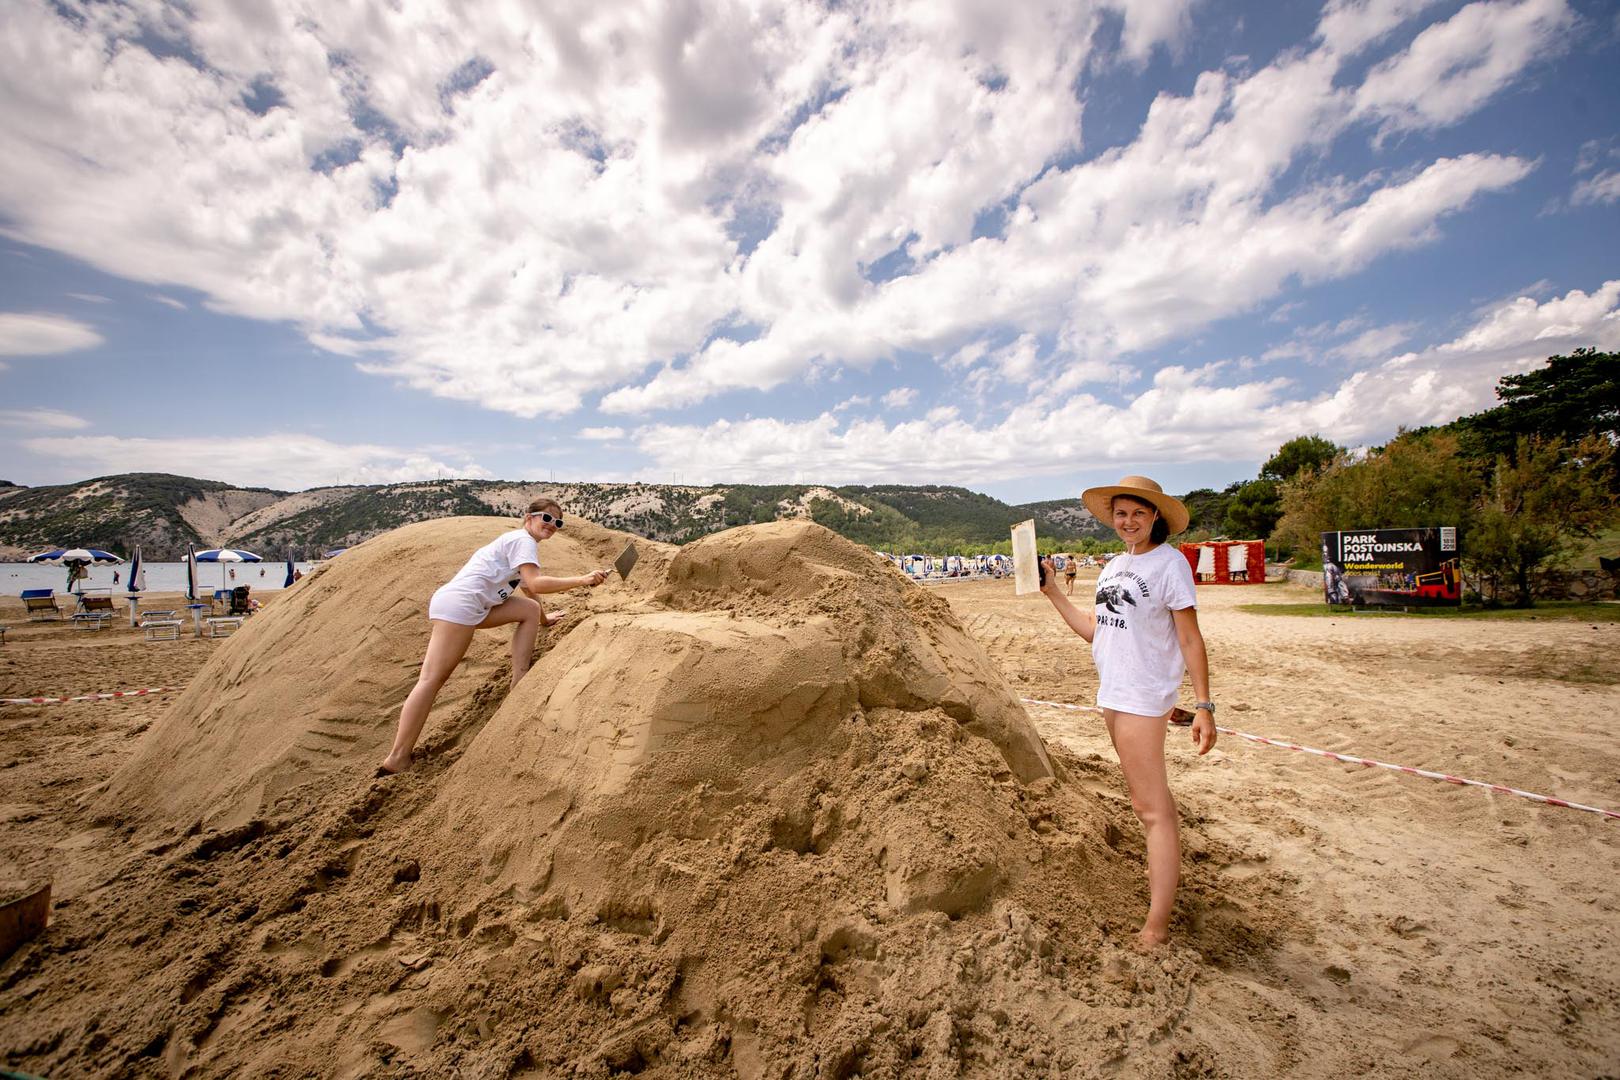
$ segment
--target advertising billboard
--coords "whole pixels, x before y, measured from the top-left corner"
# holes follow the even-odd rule
[[[1321,533],[1325,600],[1330,604],[1375,607],[1461,606],[1461,594],[1456,531],[1455,527],[1429,527],[1425,528],[1353,530]]]

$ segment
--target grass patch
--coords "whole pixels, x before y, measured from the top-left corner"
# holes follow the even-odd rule
[[[1461,619],[1518,621],[1545,620],[1584,622],[1620,622],[1620,603],[1602,603],[1543,600],[1530,609],[1507,608],[1486,609],[1472,604],[1460,608],[1398,609],[1368,609],[1364,612],[1342,606],[1332,607],[1320,602],[1310,603],[1247,604],[1238,605],[1238,610],[1251,614],[1317,617]]]
[[[1600,569],[1599,556],[1612,558],[1620,554],[1620,530],[1606,530],[1591,538],[1584,538],[1577,541],[1566,558],[1557,565],[1557,569]]]

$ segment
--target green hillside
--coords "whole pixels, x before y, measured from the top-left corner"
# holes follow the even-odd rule
[[[1072,499],[1013,506],[962,487],[931,485],[907,486],[729,485],[706,487],[643,484],[543,483],[454,479],[399,484],[321,488],[294,494],[163,474],[140,473],[41,488],[5,488],[0,494],[0,558],[14,558],[58,544],[102,547],[127,556],[139,544],[148,559],[170,560],[182,557],[187,545],[241,547],[278,556],[290,550],[302,558],[354,543],[412,522],[456,515],[516,516],[536,495],[555,497],[573,514],[619,530],[681,544],[725,528],[789,518],[809,518],[857,542],[893,552],[966,553],[1006,545],[1012,524],[1033,517],[1044,545],[1082,547],[1113,535]]]

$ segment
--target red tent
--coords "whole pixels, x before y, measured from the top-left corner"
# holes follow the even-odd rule
[[[1185,543],[1178,546],[1189,562],[1198,584],[1237,584],[1266,582],[1264,541],[1232,541],[1218,540],[1199,543]]]

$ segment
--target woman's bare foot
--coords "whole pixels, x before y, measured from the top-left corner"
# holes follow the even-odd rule
[[[1146,951],[1155,950],[1167,944],[1169,940],[1169,934],[1168,929],[1158,929],[1145,926],[1136,934],[1135,947],[1140,951]]]
[[[398,760],[391,755],[379,765],[375,775],[379,778],[400,773],[410,769],[412,762],[410,755],[406,755],[402,761]]]

